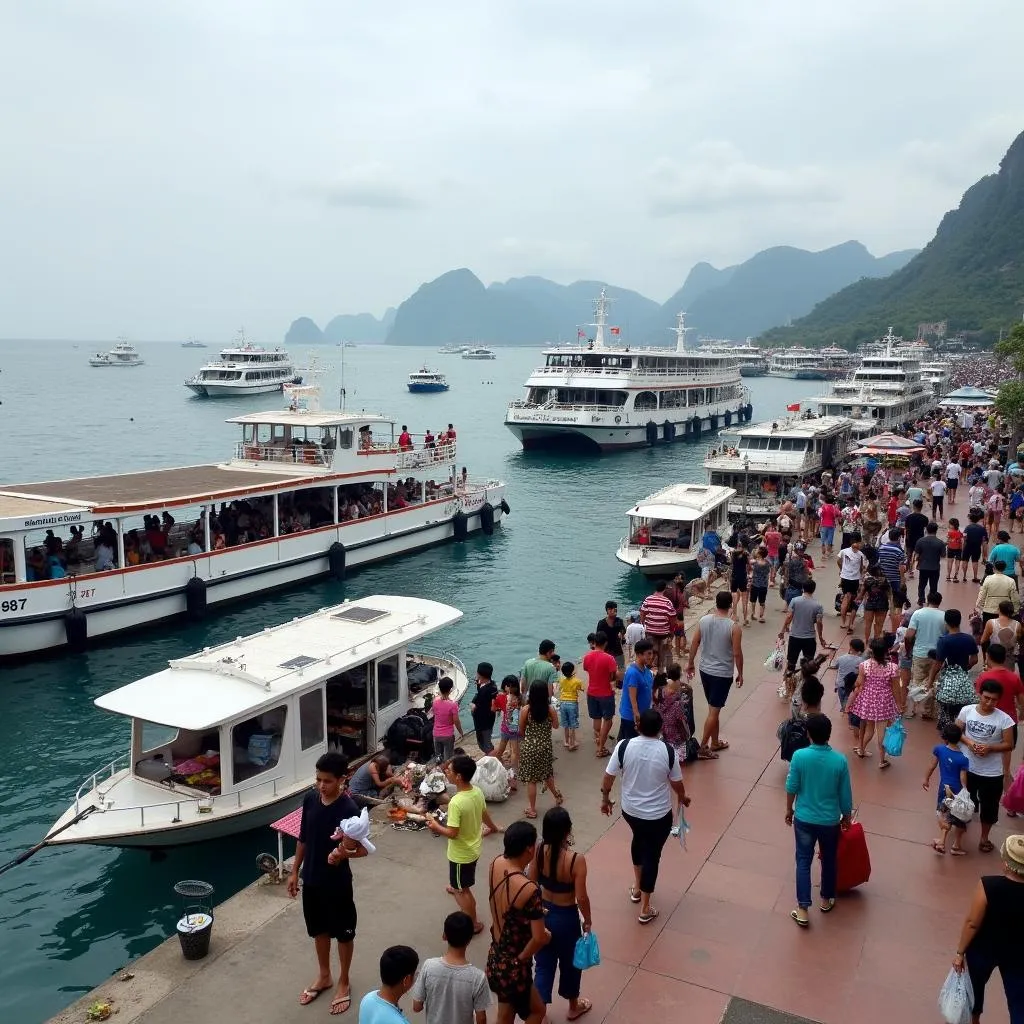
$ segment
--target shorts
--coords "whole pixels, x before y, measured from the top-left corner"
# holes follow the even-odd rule
[[[972,548],[970,549],[964,548],[961,554],[960,561],[967,562],[978,563],[981,558],[981,552],[980,548]]]
[[[733,681],[733,677],[723,677],[707,673],[702,670],[700,674],[705,697],[709,707],[721,709],[725,706]]]
[[[338,885],[317,886],[303,885],[302,890],[302,908],[308,936],[313,937],[324,935],[343,943],[349,943],[354,940],[357,922],[357,914],[353,896],[351,877],[346,882]]]
[[[947,559],[950,561],[963,561],[963,549],[955,549],[947,548]]]
[[[588,715],[593,720],[610,720],[614,718],[615,712],[615,696],[591,696],[587,695],[587,703]]]
[[[956,492],[958,488],[958,479],[947,479],[946,484],[947,490],[952,492]]]
[[[898,663],[898,667],[900,671],[911,671],[913,664],[913,659],[912,657],[901,654]]]
[[[822,544],[826,546],[832,546],[834,543],[835,527],[828,527],[822,526],[820,534]]]
[[[457,891],[469,890],[475,883],[476,868],[478,861],[466,863],[458,863],[449,861],[449,883],[451,888]]]
[[[807,661],[815,657],[817,646],[816,638],[798,638],[790,635],[787,642],[786,661],[789,668],[794,671],[802,654]]]
[[[493,731],[493,725],[489,727],[476,728],[475,733],[477,744],[482,753],[489,754],[493,751],[494,745],[492,737]]]
[[[768,587],[767,586],[757,587],[752,586],[750,592],[750,599],[751,603],[764,605],[766,602]]]
[[[579,716],[578,703],[575,701],[563,701],[559,707],[559,719],[561,727],[565,729],[576,729],[579,725]]]
[[[455,743],[455,736],[446,736],[448,737],[433,736],[433,740],[434,752],[439,761],[443,762],[451,759],[453,755]]]
[[[949,827],[958,829],[964,831],[968,828],[968,824],[953,816],[945,805],[945,799],[944,788],[940,782],[937,798],[937,814],[940,820]]]
[[[777,569],[779,564],[779,558],[777,554],[773,556],[774,555],[769,554],[766,559],[768,563],[773,569]]]
[[[853,595],[855,597],[859,591],[861,585],[859,580],[854,580],[840,579],[840,585],[841,593]]]

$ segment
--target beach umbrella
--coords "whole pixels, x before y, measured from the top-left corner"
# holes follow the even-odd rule
[[[885,432],[864,440],[859,447],[851,453],[855,455],[907,456],[924,451],[924,446],[909,438],[903,437],[890,432]]]

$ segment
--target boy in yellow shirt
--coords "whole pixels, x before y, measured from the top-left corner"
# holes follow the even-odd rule
[[[559,687],[559,719],[564,731],[564,746],[572,752],[578,749],[576,731],[579,725],[579,713],[578,706],[579,694],[585,691],[586,687],[582,680],[575,676],[575,665],[568,661],[561,664],[562,676]]]

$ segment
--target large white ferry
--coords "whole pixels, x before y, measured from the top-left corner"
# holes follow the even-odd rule
[[[479,530],[489,534],[508,510],[501,481],[475,482],[456,470],[457,443],[398,437],[392,419],[368,412],[320,411],[317,388],[309,385],[288,388],[288,409],[247,414],[228,420],[241,430],[230,459],[219,464],[20,484],[0,484],[0,658],[28,655],[61,647],[82,648],[92,639],[183,613],[199,618],[212,606],[329,573],[340,579],[348,568],[419,549]]]
[[[768,361],[766,354],[747,337],[744,343],[738,344],[725,340],[704,339],[698,351],[727,356],[734,359],[739,367],[741,376],[763,376],[767,373]]]
[[[48,832],[47,845],[79,843],[119,847],[158,848],[218,838],[268,824],[298,806],[309,789],[317,759],[328,749],[341,750],[356,764],[375,751],[393,722],[412,709],[422,709],[443,675],[454,680],[453,698],[458,700],[469,685],[464,665],[451,654],[424,649],[417,641],[462,618],[459,609],[429,600],[379,594],[320,611],[169,663],[168,667],[97,698],[96,705],[125,719],[127,751],[82,782],[71,805]]]
[[[286,384],[296,384],[302,381],[287,351],[277,348],[270,350],[248,344],[240,331],[238,343],[222,350],[218,361],[208,363],[201,367],[198,373],[185,381],[185,386],[201,397],[224,397],[242,395],[255,395],[281,391]]]
[[[121,337],[109,352],[99,353],[89,359],[89,365],[93,367],[132,367],[144,365],[144,361],[134,346],[125,339]]]
[[[768,375],[793,379],[810,380],[827,380],[826,358],[821,350],[798,346],[773,351],[768,364]]]
[[[840,463],[850,447],[853,423],[844,417],[818,417],[808,411],[785,418],[743,426],[733,432],[737,439],[733,444],[725,444],[710,451],[704,462],[710,484],[734,489],[727,508],[731,514],[757,518],[774,514],[787,493],[805,479]]]
[[[619,343],[619,327],[608,328],[608,299],[603,288],[595,304],[594,335],[587,343],[544,349],[545,365],[534,369],[526,383],[526,397],[509,403],[504,423],[526,448],[573,447],[611,451],[695,438],[705,431],[751,418],[751,407],[735,359],[720,354],[686,350],[684,318],[680,312],[676,329],[676,348],[630,346]],[[615,342],[608,344],[606,329]]]
[[[883,349],[876,348],[864,355],[861,364],[847,380],[834,382],[827,395],[810,399],[824,416],[845,416],[854,420],[853,435],[855,440],[886,431],[899,430],[905,423],[912,422],[936,405],[931,385],[923,379],[919,354],[900,345],[902,340],[894,335],[890,326]]]

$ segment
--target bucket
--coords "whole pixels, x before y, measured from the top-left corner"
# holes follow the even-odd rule
[[[212,915],[205,913],[187,914],[177,922],[177,931],[184,958],[191,961],[202,959],[209,953],[213,922]]]

